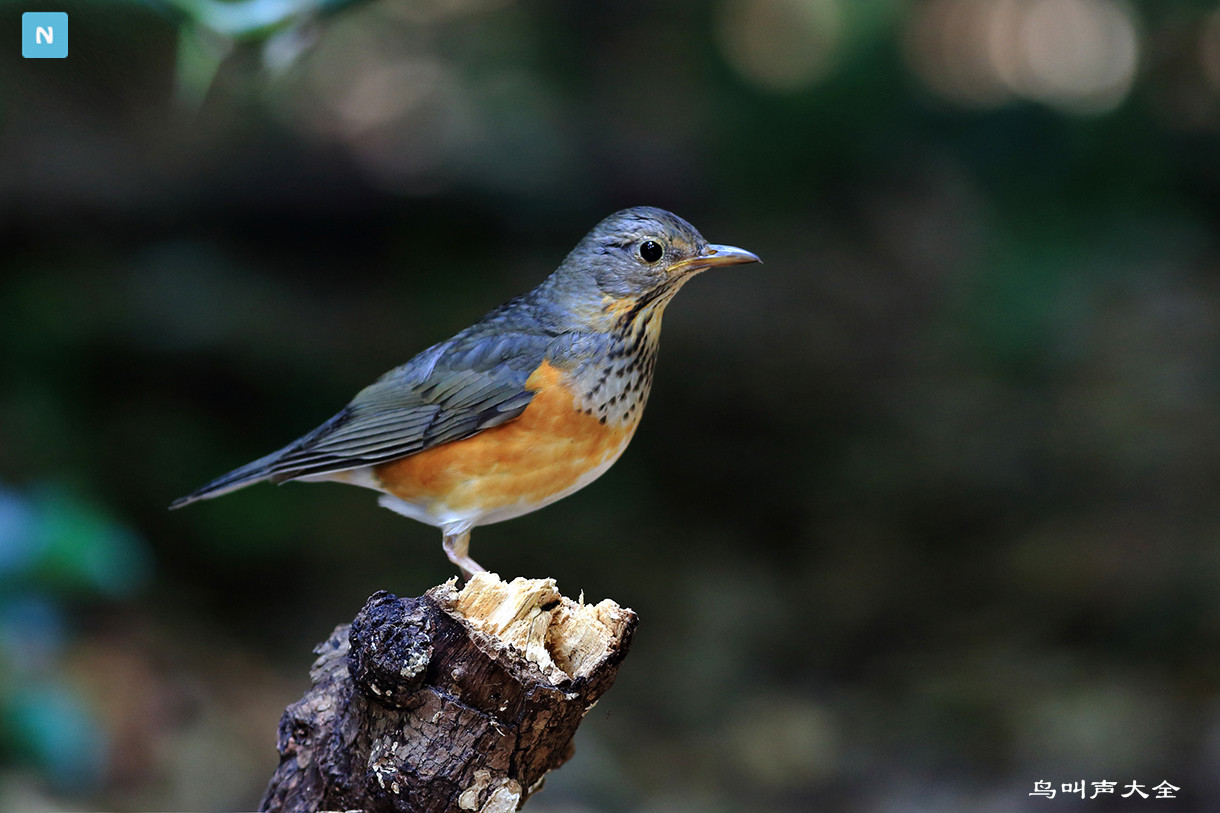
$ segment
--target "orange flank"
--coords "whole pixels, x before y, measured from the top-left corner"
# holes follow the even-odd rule
[[[581,409],[561,370],[544,361],[527,380],[525,387],[536,394],[522,414],[510,422],[483,431],[465,439],[437,446],[401,459],[375,466],[374,471],[384,490],[405,501],[420,506],[431,513],[489,512],[513,506],[527,507],[545,504],[591,481],[620,455],[634,432],[636,422],[624,425],[607,425]]]

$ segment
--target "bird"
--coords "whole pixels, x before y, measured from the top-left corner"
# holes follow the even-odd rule
[[[171,504],[171,510],[265,481],[341,482],[380,491],[379,504],[406,517],[440,528],[445,554],[467,579],[484,569],[469,554],[470,529],[527,514],[571,494],[595,480],[619,458],[634,435],[652,385],[664,309],[693,276],[712,267],[762,262],[756,254],[733,246],[708,243],[690,223],[665,209],[642,206],[617,211],[597,224],[538,287],[495,308],[474,324],[381,376],[326,422],[280,449],[220,476]]]

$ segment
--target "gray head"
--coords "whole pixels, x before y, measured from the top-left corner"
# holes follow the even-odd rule
[[[653,207],[633,207],[612,214],[592,229],[571,252],[557,271],[557,276],[567,277],[571,280],[591,280],[603,295],[618,300],[650,299],[665,292],[674,291],[692,276],[712,266],[759,262],[759,258],[751,252],[730,246],[709,244],[689,222],[667,211]]]

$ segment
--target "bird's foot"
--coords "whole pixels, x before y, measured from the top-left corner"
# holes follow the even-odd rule
[[[469,556],[469,540],[470,534],[468,530],[463,532],[451,535],[446,533],[443,539],[443,545],[447,558],[458,567],[464,579],[469,581],[474,573],[485,572],[487,571]]]

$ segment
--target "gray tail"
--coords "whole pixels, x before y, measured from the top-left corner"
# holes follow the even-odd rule
[[[173,501],[169,508],[176,509],[200,500],[213,498],[239,489],[255,483],[270,479],[273,473],[272,467],[284,450],[280,450],[220,476],[191,493]]]

